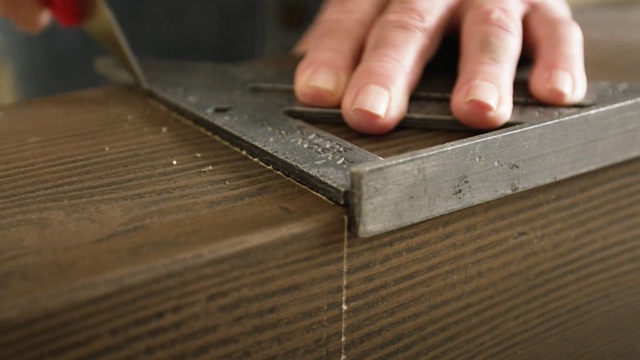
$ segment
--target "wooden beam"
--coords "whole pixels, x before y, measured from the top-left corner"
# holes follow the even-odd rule
[[[344,228],[344,211],[204,134],[141,95],[122,88],[108,87],[23,103],[1,109],[0,130],[3,135],[0,189],[0,358],[87,357],[180,353],[201,354],[212,352],[231,355],[288,354],[297,358],[334,352],[340,349]]]
[[[637,358],[640,311],[640,160],[635,160],[457,212],[388,235],[365,240],[346,236],[343,210],[188,125],[166,109],[130,90],[109,86],[0,108],[0,343],[0,358],[118,358],[133,357],[206,358],[414,358],[421,356],[448,358]],[[640,6],[587,9],[577,14],[586,29],[588,70],[594,79],[639,82],[640,34],[631,31],[640,15]],[[379,138],[361,137],[337,126],[333,129],[384,156],[463,135],[402,130],[386,138],[388,146],[381,145]]]

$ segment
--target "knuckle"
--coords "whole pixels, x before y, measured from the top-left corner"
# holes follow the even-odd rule
[[[402,5],[397,5],[388,9],[381,19],[380,21],[384,23],[385,27],[393,30],[397,30],[411,34],[417,34],[423,37],[427,37],[434,33],[436,26],[436,19],[419,6],[407,4]]]
[[[483,59],[474,64],[472,70],[481,78],[491,82],[499,83],[501,79],[505,73],[505,66],[498,62],[491,59]]]
[[[569,17],[569,19],[572,15],[572,9],[567,0],[526,0],[526,4],[531,7],[543,7],[560,16]]]
[[[467,74],[476,74],[472,77],[481,78],[487,80],[498,81],[515,72],[515,64],[512,65],[508,64],[502,59],[490,56],[478,56],[478,57],[468,62],[462,71]]]
[[[570,18],[568,18],[561,21],[558,25],[559,30],[567,35],[571,39],[575,41],[583,41],[583,33],[581,28],[579,24],[574,20]]]
[[[326,8],[332,11],[354,15],[360,14],[367,10],[362,2],[353,1],[335,0],[326,0],[325,4]]]
[[[519,37],[521,33],[521,19],[513,11],[503,4],[492,4],[484,3],[477,6],[475,10],[476,21],[500,33],[505,36],[512,37]]]
[[[369,28],[370,24],[366,16],[362,15],[367,13],[367,9],[363,7],[361,2],[337,0],[329,0],[327,4],[327,9],[329,9],[322,14],[320,18],[321,23],[329,28],[333,28],[337,27],[342,28],[346,27],[351,29],[366,30]]]
[[[381,52],[371,56],[367,61],[367,65],[375,72],[377,78],[385,81],[391,83],[396,79],[400,77],[408,71],[407,67],[404,61],[395,54],[387,52]]]
[[[539,29],[540,32],[543,36],[543,38],[548,37],[559,38],[563,42],[568,42],[580,44],[584,42],[584,38],[582,30],[580,26],[576,21],[569,17],[556,17],[548,19],[542,25]]]

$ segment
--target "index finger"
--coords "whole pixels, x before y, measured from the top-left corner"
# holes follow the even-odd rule
[[[305,103],[318,106],[336,106],[340,104],[345,88],[348,82],[360,56],[365,39],[374,20],[386,3],[386,0],[329,0],[325,4],[312,29],[305,41],[306,55],[298,66],[295,78],[295,91],[298,99]]]

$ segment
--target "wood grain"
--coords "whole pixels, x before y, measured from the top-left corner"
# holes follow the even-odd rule
[[[414,227],[372,239],[350,239],[347,255],[346,340],[345,352],[349,358],[401,358],[596,359],[634,359],[639,357],[640,281],[637,276],[640,266],[640,160],[634,160],[593,173],[539,188],[435,219]],[[629,31],[640,16],[640,6],[586,8],[576,14],[585,29],[588,72],[593,79],[640,82],[637,64],[640,60],[640,33]]]
[[[186,356],[205,355],[214,347],[219,354],[247,355],[290,352],[296,356],[333,352],[340,345],[344,211],[187,125],[141,95],[125,89],[112,87],[80,92],[3,108],[0,129],[3,133],[0,196],[0,358],[108,358],[162,353]]]
[[[0,359],[227,358],[375,358],[634,359],[640,357],[640,277],[640,159],[450,214],[400,231],[367,240],[345,237],[344,209],[330,203],[192,127],[142,95],[123,88],[109,86],[0,108],[0,313]],[[640,33],[633,30],[640,15],[639,6],[588,8],[576,12],[586,31],[588,71],[592,78],[640,82]],[[342,127],[334,130],[382,156],[435,144],[465,135],[403,130],[383,138],[359,136]]]
[[[348,253],[347,324],[347,353],[356,358],[414,358],[427,355],[437,358],[606,358],[611,351],[620,351],[630,359],[639,354],[635,342],[619,349],[623,329],[637,335],[637,320],[640,313],[640,280],[637,276],[640,266],[640,162],[634,161],[594,173],[587,177],[579,177],[445,216],[411,229],[373,239],[350,241]]]

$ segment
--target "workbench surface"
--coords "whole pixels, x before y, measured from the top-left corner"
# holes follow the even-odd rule
[[[356,239],[346,232],[346,211],[205,134],[165,108],[130,89],[112,86],[1,107],[0,113],[0,359],[55,358],[241,358],[248,357],[321,358],[468,358],[544,359],[555,358],[640,358],[640,303],[640,159],[483,204],[372,239]],[[588,71],[591,79],[640,82],[640,5],[585,8],[576,12],[586,34]],[[386,137],[387,142],[326,125],[366,148],[387,155],[457,138],[460,134],[403,130]]]

